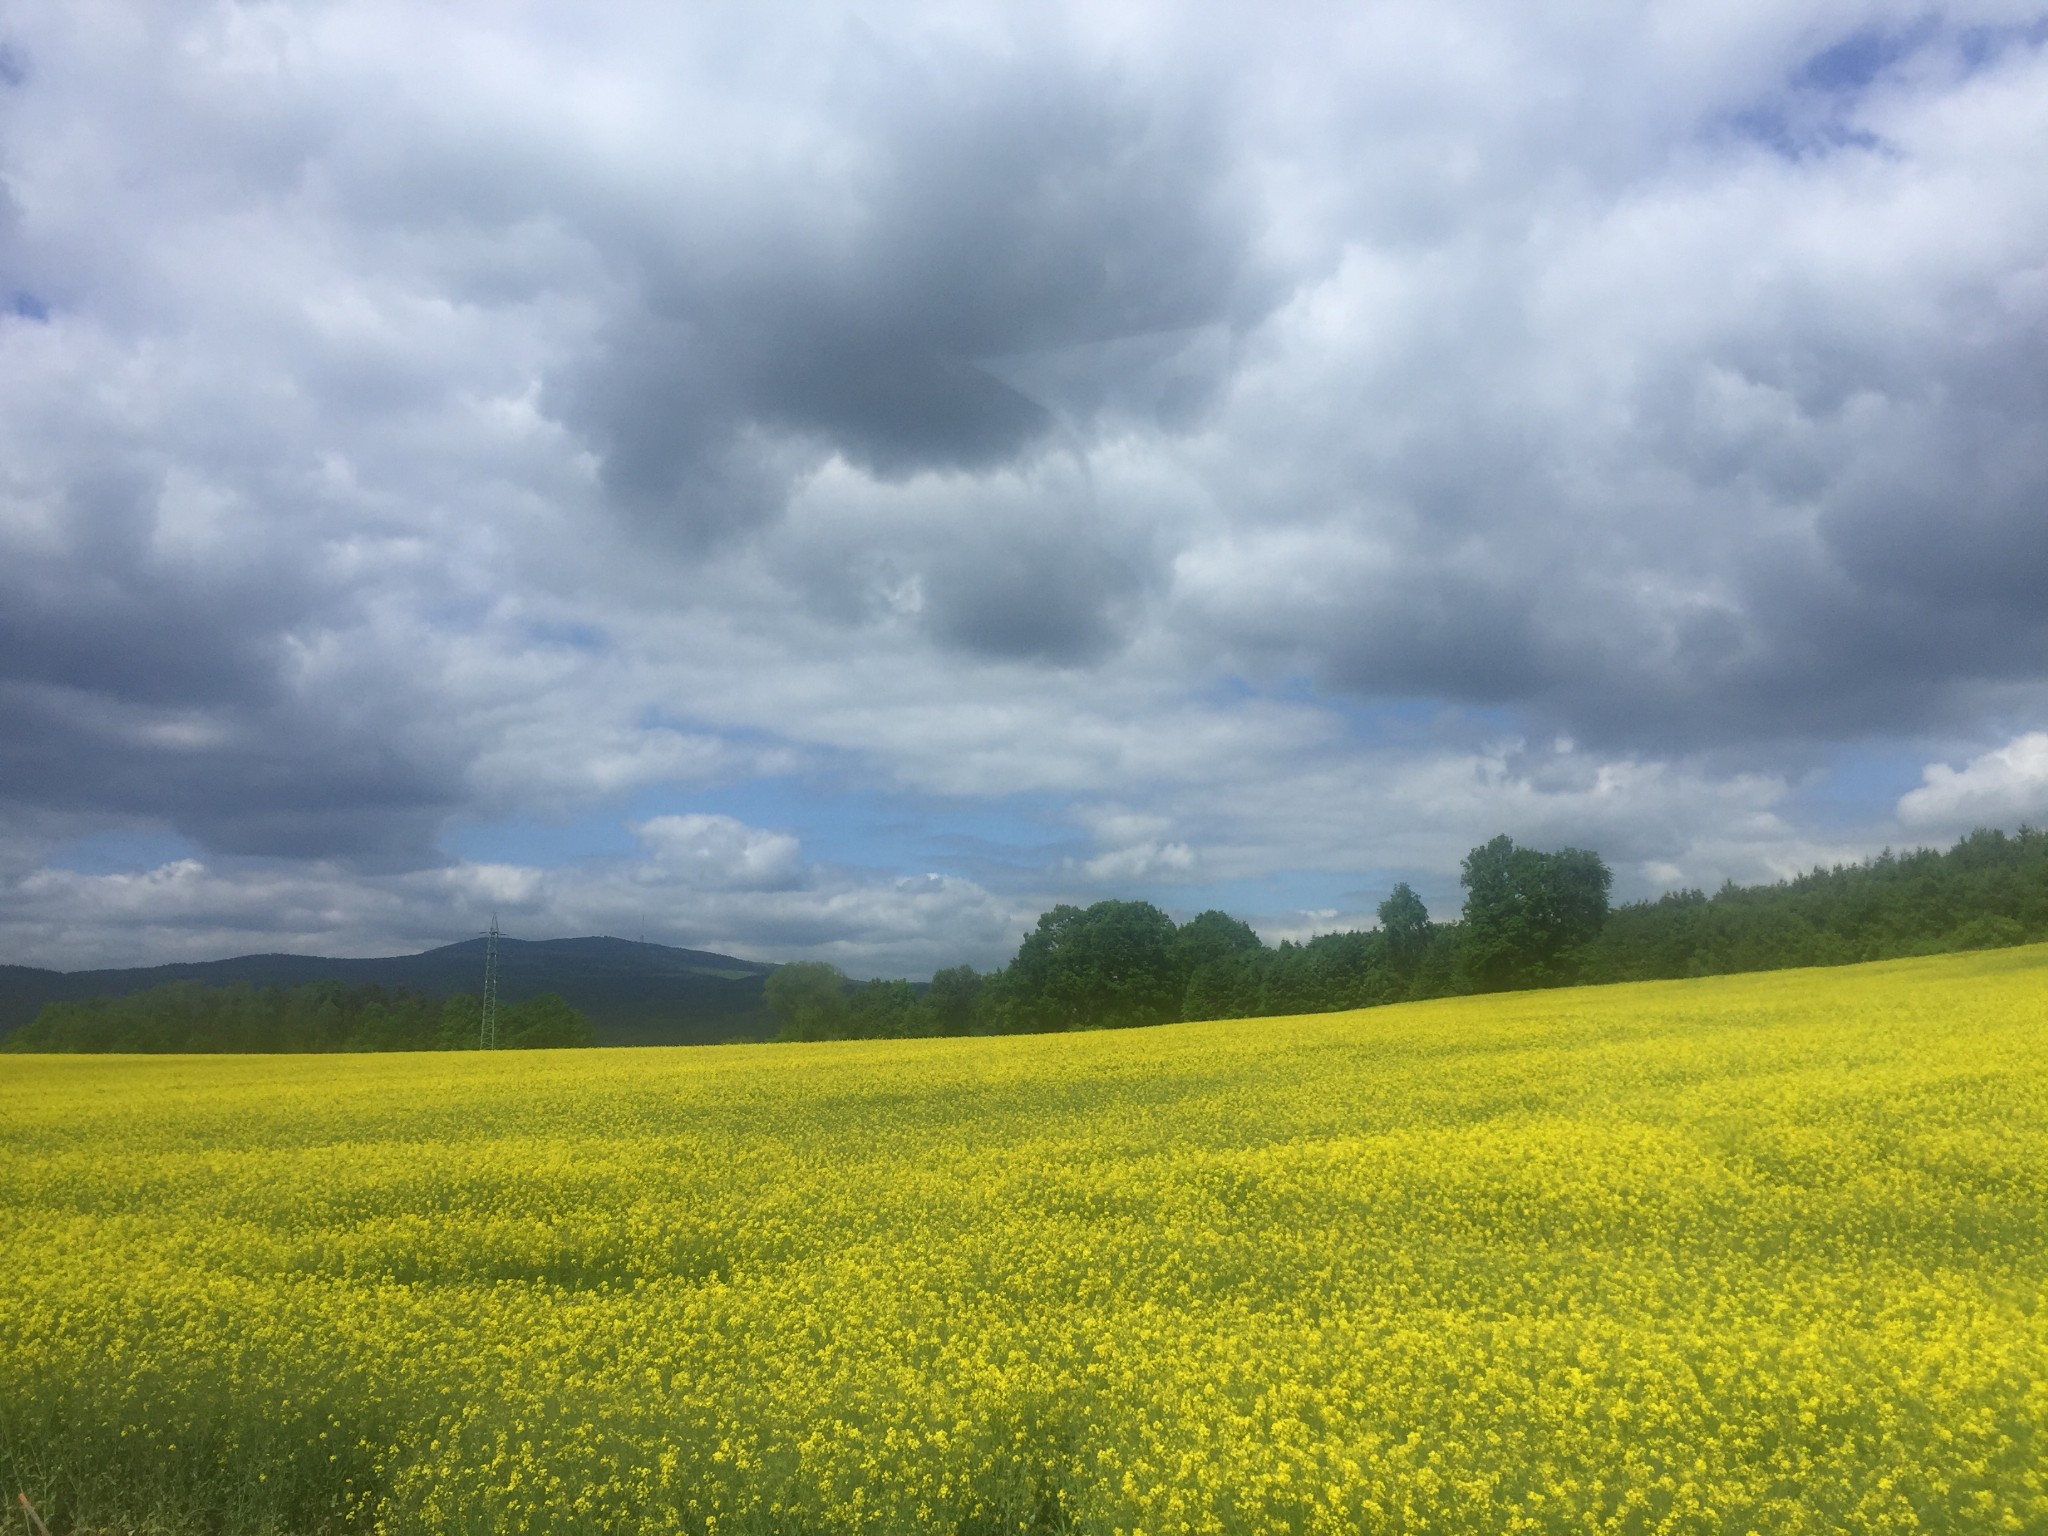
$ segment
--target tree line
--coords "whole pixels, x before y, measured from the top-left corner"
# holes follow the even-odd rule
[[[401,988],[322,981],[292,987],[210,986],[188,980],[123,996],[48,1003],[0,1046],[13,1052],[284,1053],[479,1049],[483,1004],[478,996],[431,997]],[[543,994],[499,1009],[499,1045],[510,1048],[592,1047],[596,1042],[589,1020],[556,994]]]
[[[788,1040],[1033,1032],[1329,1011],[1453,995],[1598,982],[1662,979],[1880,959],[2022,943],[2048,937],[2048,832],[2023,826],[2015,836],[1982,828],[1944,852],[1927,849],[1819,870],[1774,884],[1684,891],[1610,908],[1611,872],[1598,854],[1577,847],[1544,853],[1500,836],[1471,850],[1460,868],[1465,900],[1457,921],[1434,922],[1417,894],[1403,882],[1377,907],[1377,927],[1269,946],[1242,920],[1212,909],[1179,924],[1149,902],[1108,900],[1085,907],[1061,905],[1042,915],[1009,964],[985,975],[963,965],[938,972],[926,988],[905,980],[852,981],[822,961],[782,965],[766,981],[766,998]]]
[[[1592,981],[1660,979],[1846,963],[2007,946],[2048,938],[2048,830],[2022,826],[2016,834],[1979,828],[1946,850],[1887,851],[1864,863],[1819,869],[1775,884],[1741,887],[1729,883],[1711,896],[1693,888],[1616,908],[1580,959],[1581,979]]]
[[[1143,900],[1057,906],[1041,916],[1008,964],[984,975],[965,965],[939,971],[927,985],[892,979],[852,983],[833,965],[810,961],[780,966],[766,980],[766,999],[788,1040],[1039,1032],[1318,1012],[1508,989],[1682,977],[1875,960],[2048,939],[2048,831],[2023,827],[2015,834],[1979,829],[1946,851],[1918,850],[1815,871],[1772,884],[1684,891],[1610,908],[1611,872],[1597,853],[1575,848],[1543,853],[1500,836],[1470,851],[1460,868],[1465,900],[1457,920],[1436,923],[1412,888],[1400,883],[1378,907],[1376,927],[1268,946],[1246,922],[1214,909],[1180,923]],[[0,1046],[18,1052],[305,1052],[475,1049],[480,1041],[481,999],[326,981],[285,988],[179,982],[126,996],[51,1003]],[[515,1048],[595,1045],[590,1021],[556,994],[545,994],[501,1009],[499,1043]]]

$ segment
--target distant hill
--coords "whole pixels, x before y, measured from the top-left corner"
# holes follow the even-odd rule
[[[545,992],[558,993],[590,1019],[602,1045],[706,1043],[737,1038],[766,1039],[778,1029],[763,1000],[763,985],[774,966],[715,953],[605,937],[541,940],[500,939],[500,995],[512,1003]],[[69,972],[0,965],[0,1039],[34,1017],[45,1003],[133,993],[179,980],[215,985],[288,986],[331,978],[351,985],[378,984],[439,996],[481,992],[485,941],[477,938],[410,955],[363,959],[274,954],[148,967]]]

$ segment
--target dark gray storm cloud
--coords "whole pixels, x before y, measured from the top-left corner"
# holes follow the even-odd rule
[[[942,644],[985,656],[1077,665],[1098,660],[1126,638],[1135,619],[1145,580],[1136,551],[1119,552],[1102,548],[1089,529],[1050,516],[1035,526],[995,529],[979,541],[966,542],[927,569],[924,586],[925,616],[930,633]]]
[[[592,353],[550,383],[549,404],[600,452],[606,486],[624,502],[702,533],[725,532],[772,515],[804,461],[831,452],[882,478],[1001,467],[1046,441],[1054,413],[990,361],[1253,319],[1277,296],[1273,275],[1256,270],[1252,228],[1224,141],[1221,102],[1048,51],[894,50],[861,33],[850,35],[815,108],[818,162],[777,165],[737,127],[719,147],[737,169],[714,189],[684,192],[674,217],[632,242],[628,301],[609,318]]]
[[[47,810],[164,825],[220,853],[305,858],[338,858],[363,867],[411,867],[430,857],[441,822],[460,801],[461,782],[451,765],[407,748],[402,731],[381,720],[356,721],[366,732],[357,736],[305,706],[261,710],[239,707],[177,712],[138,711],[73,691],[0,684],[9,729],[0,750],[0,770],[12,799]]]
[[[74,814],[153,819],[223,852],[386,860],[419,858],[456,796],[448,766],[406,749],[410,723],[360,702],[339,719],[333,701],[309,699],[295,685],[288,636],[293,627],[335,618],[341,596],[275,547],[193,560],[161,548],[164,476],[141,463],[122,466],[109,443],[107,465],[87,465],[57,494],[47,542],[0,564],[0,783],[9,802]]]
[[[90,467],[63,490],[51,546],[10,561],[0,577],[0,677],[10,684],[67,688],[118,703],[143,706],[205,706],[276,695],[279,657],[259,638],[309,601],[302,574],[285,567],[180,570],[150,551],[160,486],[144,468]]]

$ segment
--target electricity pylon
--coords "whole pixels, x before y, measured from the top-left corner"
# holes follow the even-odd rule
[[[495,912],[487,935],[484,984],[481,1017],[481,1048],[487,1050],[496,1048],[498,1044],[497,1014],[499,925]]]

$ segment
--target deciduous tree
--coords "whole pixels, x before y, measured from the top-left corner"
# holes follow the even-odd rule
[[[1464,861],[1460,878],[1468,893],[1464,907],[1463,953],[1474,984],[1481,990],[1558,984],[1570,979],[1572,951],[1596,937],[1607,914],[1612,875],[1597,853],[1571,847],[1552,854],[1519,847],[1504,834],[1472,850]]]
[[[1158,1024],[1178,1018],[1184,985],[1176,947],[1177,930],[1171,919],[1149,902],[1108,900],[1083,909],[1065,903],[1042,915],[1034,932],[1026,937],[1009,971],[1008,984],[1027,1027],[1054,1030]]]
[[[764,989],[766,1003],[782,1022],[781,1038],[792,1040],[844,1039],[848,1034],[850,1015],[847,979],[837,967],[825,962],[807,961],[781,965],[768,976]]]

